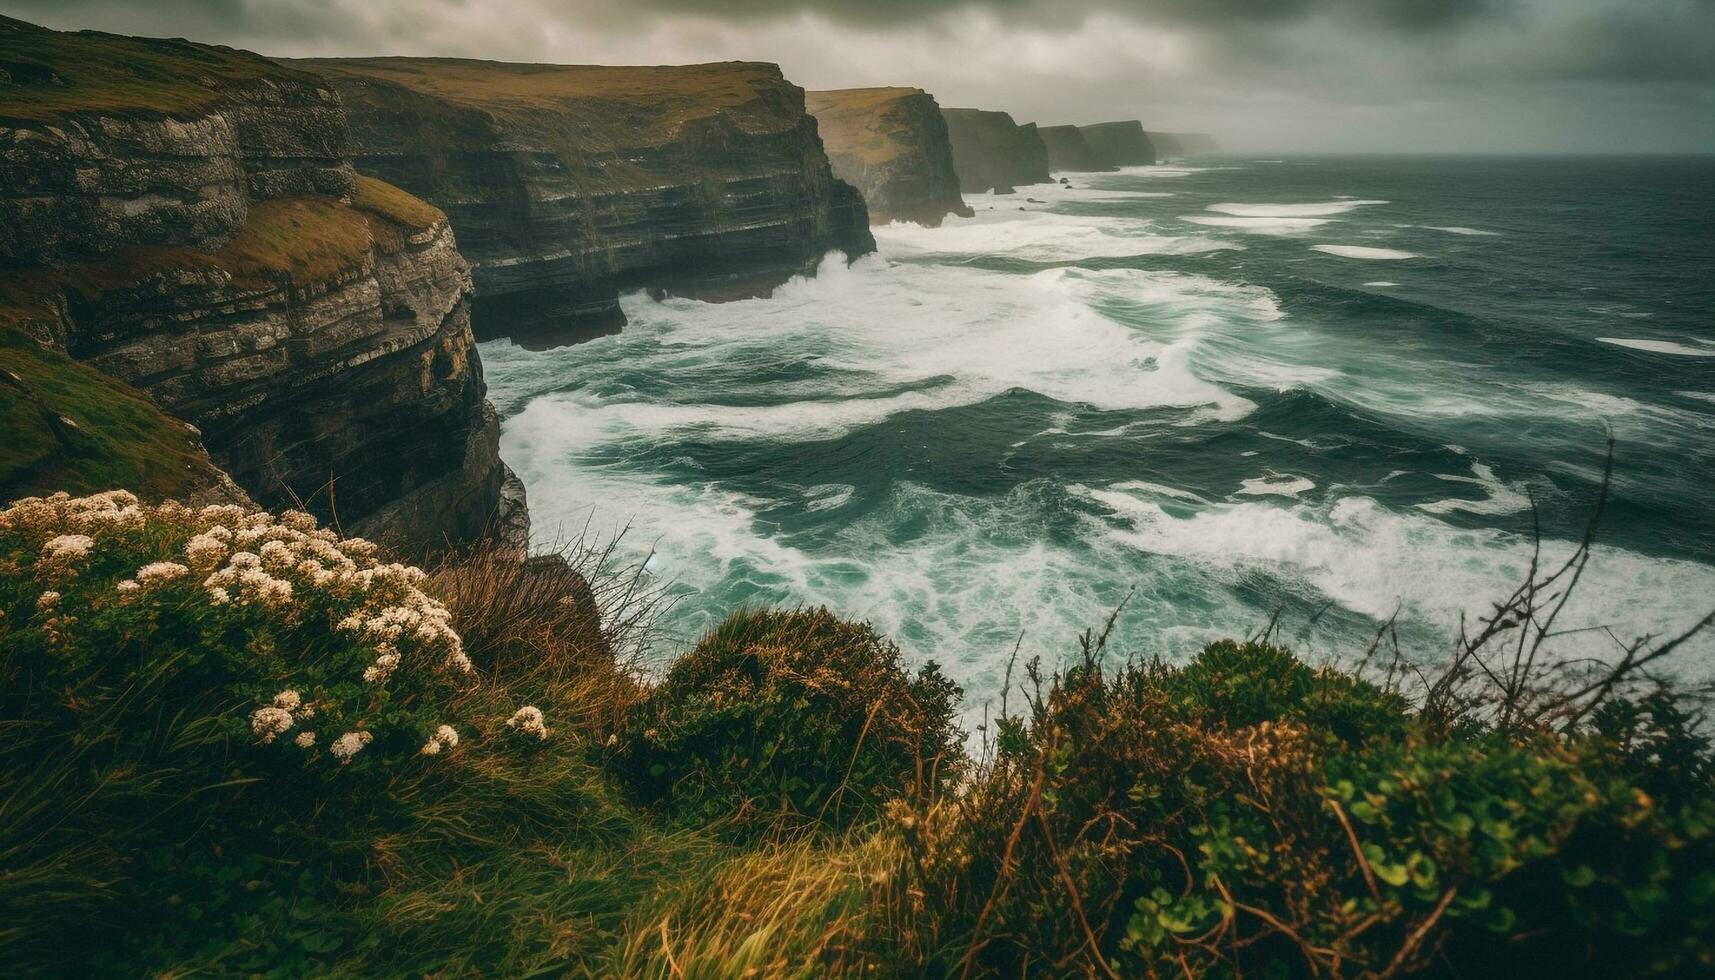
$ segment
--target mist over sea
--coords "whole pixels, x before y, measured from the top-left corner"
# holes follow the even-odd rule
[[[995,693],[1014,643],[1054,664],[1129,594],[1114,642],[1122,653],[1185,659],[1208,639],[1254,631],[1279,610],[1283,638],[1311,658],[1355,654],[1397,609],[1402,640],[1423,657],[1445,650],[1462,614],[1477,616],[1521,578],[1530,554],[1533,497],[1553,556],[1579,538],[1599,482],[1609,432],[1617,442],[1613,498],[1581,599],[1567,614],[1564,650],[1600,654],[1641,633],[1681,630],[1715,606],[1715,274],[1708,261],[1715,167],[1711,159],[1233,158],[1192,166],[1139,168],[969,199],[978,215],[934,229],[899,224],[876,229],[880,252],[848,266],[836,256],[768,298],[722,304],[626,297],[629,325],[618,335],[543,353],[491,341],[481,348],[493,399],[505,418],[502,453],[527,483],[538,540],[633,525],[625,542],[682,593],[657,654],[669,657],[738,605],[825,605],[890,633],[913,659],[938,659],[976,705]],[[1693,673],[1715,666],[1715,641],[1705,635],[1682,660]]]

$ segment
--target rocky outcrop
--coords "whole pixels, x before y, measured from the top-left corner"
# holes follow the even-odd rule
[[[1095,157],[1104,167],[1152,166],[1156,161],[1156,150],[1139,121],[1131,120],[1087,125],[1078,127]]]
[[[1149,135],[1159,158],[1183,158],[1220,152],[1220,147],[1210,135],[1203,133],[1171,133],[1150,131]]]
[[[834,174],[862,192],[872,224],[905,221],[937,227],[948,214],[968,217],[974,213],[962,200],[946,125],[934,97],[919,88],[869,88],[806,92],[806,106],[816,120]]]
[[[1091,172],[1111,170],[1116,168],[1101,163],[1078,127],[1071,125],[1040,127],[1038,132],[1048,151],[1050,172]]]
[[[394,187],[355,175],[343,156],[348,139],[337,96],[317,77],[227,49],[88,33],[66,34],[0,21],[0,64],[10,80],[0,110],[0,206],[8,227],[0,258],[0,326],[23,333],[145,393],[165,411],[196,426],[212,459],[258,502],[274,508],[300,502],[346,528],[416,548],[480,538],[499,505],[505,472],[469,324],[471,281],[444,214]]]
[[[1019,125],[1005,112],[954,108],[941,110],[950,138],[960,189],[966,193],[1011,193],[1016,186],[1049,182],[1048,152],[1034,124]]]
[[[750,63],[634,68],[528,65],[441,59],[323,59],[293,63],[319,74],[341,93],[352,123],[357,168],[398,185],[445,209],[473,268],[477,295],[472,319],[480,336],[509,336],[532,347],[571,342],[623,323],[617,293],[636,288],[714,299],[761,294],[794,275],[810,272],[830,249],[854,256],[873,250],[864,203],[856,190],[833,176],[800,89],[785,80],[776,66]]]

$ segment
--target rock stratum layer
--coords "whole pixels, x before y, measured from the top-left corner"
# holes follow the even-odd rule
[[[1049,158],[1049,167],[1052,172],[1094,172],[1116,169],[1101,162],[1078,127],[1071,125],[1040,127],[1038,133],[1046,147]]]
[[[1019,125],[1005,112],[958,108],[942,109],[951,144],[960,190],[966,193],[1011,193],[1016,186],[1049,182],[1049,152],[1034,124]]]
[[[838,178],[856,187],[864,197],[872,224],[903,220],[937,227],[948,214],[969,217],[974,212],[963,202],[947,127],[935,98],[919,88],[867,88],[806,92],[806,105],[816,121],[834,173]]]
[[[479,336],[509,336],[531,347],[570,342],[623,324],[617,293],[635,287],[714,299],[761,294],[793,275],[810,272],[831,249],[856,257],[875,248],[859,192],[833,176],[803,94],[774,65],[747,63],[628,68],[512,64],[444,59],[322,59],[293,63],[320,75],[341,94],[351,120],[356,166],[432,202],[446,212],[472,265],[476,288],[474,320]]]
[[[1142,166],[1153,165],[1156,161],[1156,148],[1138,120],[1130,120],[1085,125],[1078,128],[1098,161],[1106,167]]]
[[[346,157],[349,136],[338,96],[319,78],[234,49],[92,33],[60,33],[0,18],[0,220],[0,327],[64,353],[147,395],[156,406],[198,428],[211,458],[257,501],[274,508],[301,502],[353,531],[415,547],[480,538],[500,509],[506,472],[497,455],[497,420],[486,393],[469,323],[471,280],[444,214],[394,187],[355,175]],[[16,405],[45,401],[26,378]],[[153,453],[141,438],[109,452]]]
[[[1179,158],[1216,153],[1220,152],[1220,147],[1213,137],[1204,133],[1172,133],[1151,131],[1149,135],[1154,145],[1156,153],[1160,158]]]

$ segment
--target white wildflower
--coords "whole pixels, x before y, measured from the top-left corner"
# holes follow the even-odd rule
[[[424,755],[437,755],[444,749],[451,749],[457,746],[459,739],[457,732],[452,726],[443,724],[439,726],[420,751]]]
[[[341,764],[348,764],[354,756],[372,741],[372,734],[366,731],[357,731],[344,733],[334,741],[329,750],[334,757],[340,760]]]
[[[139,592],[141,587],[136,580],[127,579],[119,582],[116,586],[117,591],[123,596],[127,596]]]
[[[302,731],[294,738],[294,744],[301,748],[310,748],[315,742],[315,734],[310,731]]]
[[[537,707],[528,705],[518,709],[506,723],[508,727],[523,735],[545,740],[549,737],[549,729],[545,726],[543,714]]]
[[[139,585],[146,586],[151,586],[180,578],[189,574],[189,568],[179,563],[162,561],[148,564],[139,569],[135,576]]]
[[[208,532],[193,537],[186,543],[185,553],[192,566],[204,570],[211,568],[225,559],[228,549],[224,541]]]
[[[90,536],[81,534],[61,534],[47,541],[42,552],[44,558],[52,560],[69,560],[85,556],[93,547],[95,542]]]
[[[383,684],[389,680],[400,664],[402,659],[401,654],[395,649],[384,645],[379,648],[379,654],[377,658],[365,671],[363,675],[364,680],[369,683]]]
[[[296,712],[300,707],[302,703],[301,695],[295,689],[285,689],[276,694],[271,701],[274,706],[290,712]]]
[[[302,511],[294,510],[287,510],[280,515],[279,523],[284,526],[302,532],[310,532],[316,530],[317,522],[314,516]]]
[[[255,710],[251,716],[251,726],[253,733],[259,737],[263,743],[271,743],[294,724],[294,720],[289,710],[270,705]]]
[[[49,590],[42,593],[36,600],[36,606],[39,611],[47,611],[59,603],[62,597],[60,592]]]

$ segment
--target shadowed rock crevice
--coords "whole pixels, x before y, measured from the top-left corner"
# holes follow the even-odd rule
[[[1012,193],[1017,186],[1049,182],[1049,153],[1034,124],[1019,125],[1005,112],[952,108],[941,110],[948,130],[961,191],[965,193]]]

